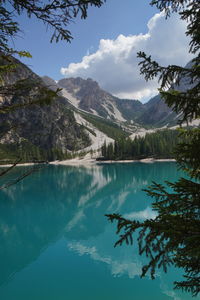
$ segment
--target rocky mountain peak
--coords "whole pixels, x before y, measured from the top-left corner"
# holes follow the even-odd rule
[[[82,77],[78,77],[76,78],[65,78],[58,81],[58,85],[63,88],[64,88],[70,92],[73,93],[75,89],[76,91],[78,88],[78,90],[82,89],[83,90],[90,89],[94,90],[95,89],[100,89],[98,83],[90,78],[86,79],[87,80],[80,78]]]
[[[58,86],[55,80],[51,78],[50,77],[45,75],[45,76],[42,77],[42,79],[45,85],[50,89],[56,91],[58,87]]]
[[[41,92],[47,85],[54,86],[57,90],[56,82],[49,77],[45,76],[43,80],[22,63],[15,59],[13,59],[17,66],[13,71],[6,74],[3,79],[6,85],[13,85],[20,80],[27,80],[27,89],[18,92],[18,90],[9,96],[9,103],[7,97],[3,97],[1,104],[3,106],[14,105],[18,104],[19,107],[6,113],[0,115],[0,130],[1,134],[0,139],[0,148],[1,158],[4,156],[9,149],[16,152],[16,157],[21,155],[19,152],[21,148],[26,147],[25,153],[29,153],[31,159],[43,157],[43,159],[50,160],[55,159],[64,155],[69,151],[78,150],[90,145],[91,142],[85,129],[77,123],[73,112],[69,107],[66,100],[59,95],[50,105],[42,105],[36,104],[21,108],[19,104],[29,103],[33,100],[42,98]],[[4,148],[7,151],[4,153]],[[25,160],[29,159],[27,156]]]
[[[109,103],[114,101],[115,97],[101,89],[96,81],[95,81],[90,78],[86,79],[86,80],[79,77],[77,78],[68,78],[62,79],[58,81],[58,85],[65,91],[66,91],[71,94],[71,98],[75,99],[78,104],[78,108],[95,114],[106,118],[110,118],[113,113],[113,112],[108,111],[107,107],[108,105],[112,108],[112,103]],[[70,94],[69,97],[70,99]]]

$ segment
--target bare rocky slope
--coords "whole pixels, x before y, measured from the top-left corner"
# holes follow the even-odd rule
[[[137,124],[141,126],[149,126],[160,127],[167,124],[172,125],[176,124],[176,114],[172,113],[172,110],[164,103],[159,94],[151,99],[146,104],[142,104],[139,100],[120,99],[103,90],[99,87],[98,83],[90,79],[85,80],[81,78],[67,78],[59,80],[57,83],[50,78],[46,76],[43,78],[44,82],[53,88],[58,87],[62,87],[62,95],[67,98],[72,105],[80,109],[101,117],[115,121],[133,123]]]
[[[23,108],[19,108],[9,112],[0,114],[0,159],[3,160],[11,153],[16,152],[16,157],[20,155],[19,151],[26,153],[26,157],[23,157],[24,160],[34,159],[50,160],[60,158],[68,151],[72,151],[82,149],[90,145],[91,142],[89,138],[87,130],[81,125],[77,123],[73,113],[70,108],[68,103],[65,98],[59,96],[49,105],[33,105]],[[0,108],[3,107],[27,103],[27,99],[36,99],[41,97],[41,91],[44,87],[44,84],[42,80],[26,66],[16,60],[13,61],[17,64],[17,68],[13,71],[5,74],[4,81],[5,85],[13,85],[26,80],[27,84],[30,88],[22,92],[16,90],[12,95],[8,95],[1,98]]]
[[[145,125],[150,125],[154,127],[161,127],[166,125],[170,126],[178,124],[177,123],[177,116],[165,103],[162,99],[160,95],[157,95],[149,100],[146,104],[144,104],[145,109],[138,119],[138,122]]]
[[[17,64],[17,68],[10,72],[4,75],[4,84],[10,86],[17,84],[19,88],[9,95],[4,96],[0,98],[0,109],[5,106],[22,105],[31,99],[37,99],[42,98],[41,91],[55,91],[59,88],[61,89],[56,99],[50,105],[33,105],[22,108],[17,108],[12,111],[5,113],[0,113],[0,163],[21,157],[23,161],[53,160],[69,158],[73,152],[97,150],[103,145],[104,141],[110,142],[118,138],[130,136],[134,138],[137,135],[144,134],[144,128],[151,128],[151,131],[164,126],[175,126],[178,120],[177,115],[164,103],[159,94],[148,101],[148,103],[144,104],[137,100],[120,99],[101,89],[97,83],[91,79],[73,78],[62,79],[57,82],[47,76],[41,78],[34,73],[26,66],[15,59],[12,61]],[[185,87],[188,82],[187,78],[183,78],[180,83],[179,90]],[[27,89],[20,89],[20,83],[26,81]],[[0,65],[6,63],[0,54]]]
[[[59,80],[57,85],[63,89],[63,95],[68,96],[72,103],[74,105],[80,109],[84,110],[107,119],[116,120],[123,122],[129,120],[132,116],[134,119],[134,114],[130,115],[127,119],[128,114],[125,113],[130,109],[128,108],[127,110],[125,105],[123,110],[121,109],[120,104],[123,100],[117,98],[105,91],[100,88],[97,82],[89,78],[85,80],[81,78],[68,78]],[[130,100],[130,103],[133,113],[136,109],[138,112],[138,105],[142,111],[143,109],[142,104],[135,100]]]

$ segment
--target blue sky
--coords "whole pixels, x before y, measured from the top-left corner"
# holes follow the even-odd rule
[[[69,26],[70,29],[74,38],[70,44],[62,41],[58,43],[50,43],[50,31],[46,31],[45,27],[41,22],[34,18],[30,19],[23,15],[23,17],[20,16],[17,20],[19,22],[23,32],[20,34],[20,38],[15,39],[15,46],[25,50],[30,51],[33,57],[32,60],[25,60],[31,67],[34,71],[40,75],[45,75],[47,74],[57,80],[62,77],[60,69],[64,64],[66,65],[72,62],[77,62],[86,54],[88,50],[96,51],[100,39],[114,39],[120,34],[128,35],[133,33],[136,34],[147,31],[147,23],[150,17],[152,17],[157,10],[153,8],[144,0],[122,0],[109,0],[100,8],[90,8],[88,12],[88,19],[82,20],[77,18],[74,23]]]
[[[185,29],[176,16],[165,22],[164,15],[156,15],[157,9],[149,5],[149,1],[143,0],[107,0],[106,4],[99,8],[91,8],[88,12],[88,18],[85,20],[76,19],[74,24],[68,26],[74,38],[70,44],[65,42],[53,43],[49,43],[51,31],[46,31],[45,27],[42,23],[35,19],[28,19],[25,15],[21,16],[17,19],[21,26],[23,32],[20,35],[14,42],[15,47],[21,50],[26,50],[32,53],[33,58],[23,60],[33,71],[42,76],[47,75],[56,80],[65,77],[73,77],[80,76],[84,78],[91,77],[99,82],[100,86],[119,97],[128,98],[136,98],[145,101],[152,96],[157,93],[157,83],[155,82],[148,84],[142,79],[138,81],[139,73],[137,66],[136,55],[132,55],[134,49],[139,50],[151,51],[160,62],[167,64],[165,57],[169,57],[169,63],[186,63],[191,57],[184,54],[187,53],[186,47],[187,43],[184,33]],[[166,38],[169,39],[170,47],[172,48],[166,50]],[[137,78],[137,80],[130,81],[131,78]],[[121,77],[115,75],[121,73]],[[178,48],[183,49],[177,52]],[[108,73],[108,78],[104,75]],[[180,55],[180,51],[184,59]]]

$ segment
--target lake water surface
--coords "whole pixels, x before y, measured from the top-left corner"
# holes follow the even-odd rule
[[[0,193],[0,300],[128,300],[163,300],[167,299],[182,300],[194,299],[189,294],[173,291],[173,282],[181,277],[181,270],[170,269],[167,274],[159,271],[155,280],[151,281],[148,276],[144,279],[140,279],[141,268],[146,259],[137,255],[137,246],[125,246],[114,248],[113,246],[117,238],[115,234],[115,225],[108,222],[104,215],[108,213],[119,213],[129,217],[141,219],[154,216],[155,212],[151,210],[151,199],[141,190],[154,181],[161,183],[165,180],[176,181],[181,174],[177,171],[176,164],[172,162],[159,162],[151,164],[143,163],[115,164],[104,164],[96,166],[83,167],[61,166],[49,166],[28,177],[21,182],[8,188]],[[23,168],[18,168],[16,172],[22,172]]]

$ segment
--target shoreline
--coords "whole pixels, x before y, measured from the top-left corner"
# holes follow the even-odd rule
[[[101,160],[97,161],[96,159],[76,159],[60,161],[55,161],[48,163],[51,165],[71,165],[75,166],[84,165],[97,165],[104,164],[123,163],[134,163],[138,162],[145,163],[164,162],[176,162],[176,160],[174,159],[159,159],[145,158],[147,159],[135,160]]]
[[[139,160],[101,160],[97,161],[96,159],[81,159],[75,158],[77,159],[72,159],[60,161],[58,160],[47,163],[25,163],[17,164],[16,167],[33,166],[45,164],[43,165],[62,165],[71,166],[90,165],[110,164],[115,163],[133,163],[138,162],[145,163],[164,162],[176,162],[176,160],[174,159],[159,159],[147,158]],[[6,164],[4,165],[0,165],[0,169],[2,167],[10,167],[13,165],[11,164]]]

